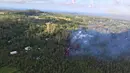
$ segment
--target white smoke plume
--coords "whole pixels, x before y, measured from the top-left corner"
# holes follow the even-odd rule
[[[110,59],[114,60],[119,59],[125,59],[127,56],[127,59],[130,55],[130,31],[119,33],[101,33],[93,30],[79,29],[77,30],[72,31],[72,32],[70,36],[70,42],[69,40],[70,45],[69,52],[69,56],[90,56],[95,57],[99,59],[105,59],[103,60]]]

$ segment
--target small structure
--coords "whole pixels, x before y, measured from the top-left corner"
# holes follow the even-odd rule
[[[27,47],[25,47],[25,49],[26,51],[31,50],[31,47],[29,46]]]
[[[40,50],[42,48],[36,48]]]
[[[0,16],[1,15],[5,14],[5,12],[0,12]]]
[[[9,53],[12,55],[17,54],[17,51],[13,51]]]

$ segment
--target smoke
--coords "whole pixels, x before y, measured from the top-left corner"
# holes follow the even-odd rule
[[[126,58],[130,57],[130,31],[119,33],[101,33],[93,30],[81,29],[83,28],[77,30],[73,30],[69,38],[70,38],[70,42],[69,40],[70,45],[69,52],[69,56],[87,56],[94,57],[98,59],[102,59],[107,60],[112,59],[110,60],[128,59]]]

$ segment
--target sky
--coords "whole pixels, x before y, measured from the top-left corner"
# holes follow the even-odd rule
[[[22,1],[29,2],[39,2],[37,1],[42,2],[52,2],[59,3],[63,2],[64,3],[71,2],[71,0],[0,0],[0,2],[18,2]],[[96,4],[112,4],[116,1],[120,1],[121,3],[127,5],[125,4],[129,5],[130,4],[130,0],[93,0],[93,2]],[[75,0],[75,3],[78,4],[90,4],[92,1],[92,0]]]

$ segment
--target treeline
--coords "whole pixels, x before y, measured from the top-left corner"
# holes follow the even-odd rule
[[[66,39],[68,34],[65,29],[64,27],[68,28],[66,27],[69,25],[61,25],[53,23],[48,24],[44,23],[39,24],[37,23],[33,23],[31,19],[30,21],[30,18],[22,15],[16,16],[18,15],[4,15],[8,17],[6,17],[0,20],[0,59],[0,67],[8,66],[13,67],[19,68],[22,71],[26,73],[45,73],[49,72],[56,73],[62,73],[66,71],[66,69],[62,68],[66,66],[67,65],[63,63],[69,62],[68,61],[64,59],[64,50],[66,46]],[[12,51],[18,51],[18,54],[14,55],[10,55],[11,50]],[[28,47],[29,45],[32,49],[31,50],[26,52],[24,47]],[[52,30],[53,28],[53,32]],[[51,19],[50,20],[51,22]],[[41,49],[38,49],[39,48]]]

